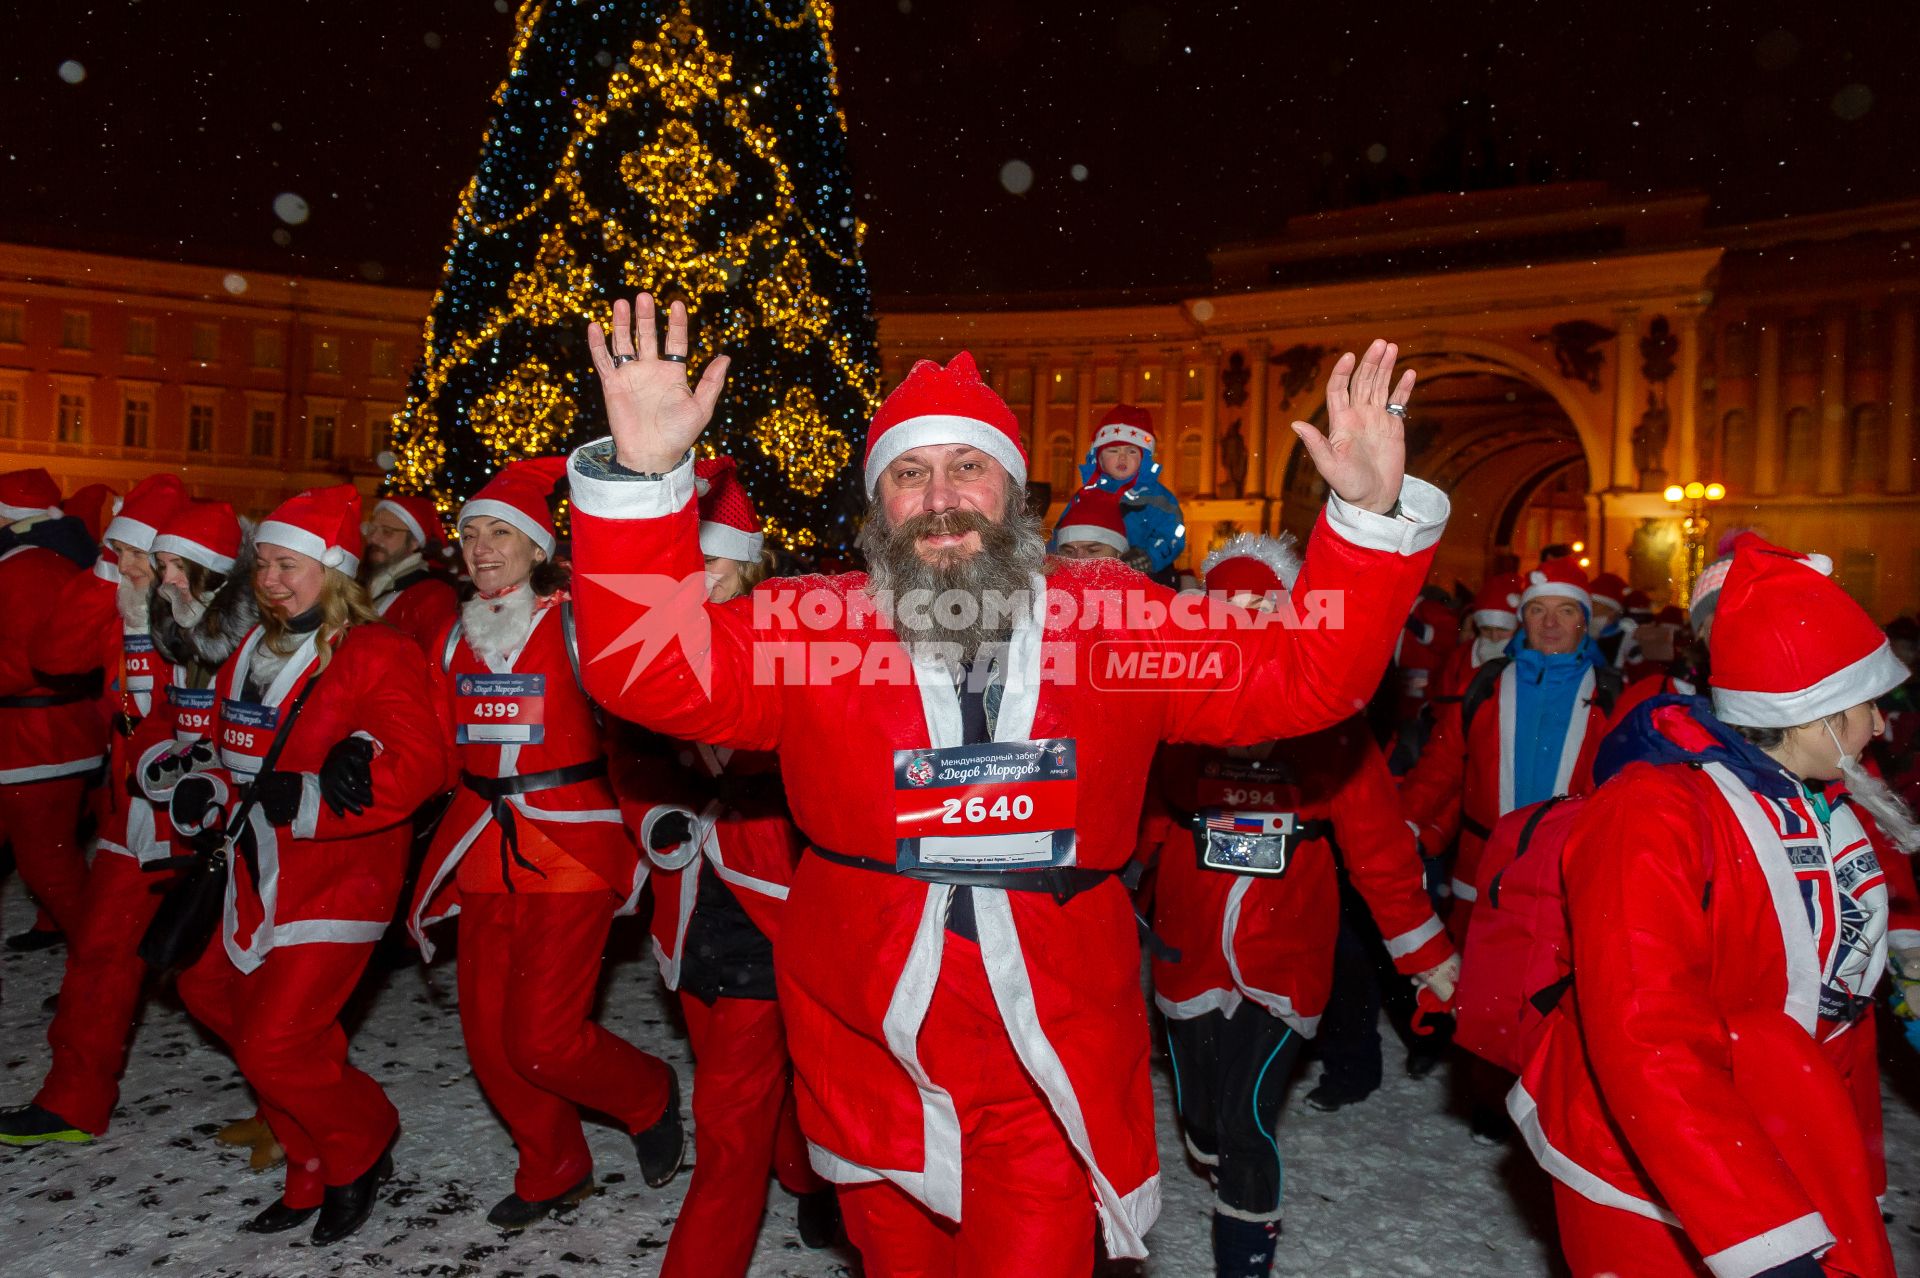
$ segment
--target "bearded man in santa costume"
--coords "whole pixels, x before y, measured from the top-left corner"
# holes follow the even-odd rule
[[[1710,641],[1714,679],[1711,700],[1660,695],[1642,704],[1608,740],[1595,771],[1605,780],[1570,829],[1562,858],[1573,967],[1571,990],[1554,1009],[1508,1108],[1553,1181],[1562,1245],[1575,1278],[1606,1274],[1811,1278],[1824,1274],[1889,1278],[1895,1271],[1877,1198],[1885,1189],[1872,1002],[1888,961],[1889,900],[1869,827],[1875,825],[1904,850],[1920,844],[1920,827],[1859,757],[1882,723],[1873,700],[1909,677],[1872,620],[1830,577],[1831,564],[1753,539],[1743,540],[1723,581]]]
[[[409,921],[426,960],[434,953],[424,927],[459,915],[458,971],[462,1030],[476,1079],[506,1124],[520,1155],[513,1190],[489,1211],[489,1224],[516,1231],[593,1194],[593,1165],[579,1116],[582,1107],[611,1115],[631,1134],[648,1185],[665,1185],[681,1164],[684,1144],[673,1069],[599,1026],[591,1017],[610,921],[637,896],[639,858],[609,784],[597,712],[579,685],[566,572],[553,562],[557,539],[548,505],[567,463],[559,457],[517,461],[503,468],[460,510],[460,548],[477,593],[436,640],[438,691],[461,770],[461,786],[442,819],[416,888]]]
[[[1415,841],[1400,817],[1391,774],[1364,721],[1356,716],[1332,728],[1289,740],[1226,748],[1166,746],[1156,762],[1158,795],[1146,842],[1155,862],[1153,930],[1164,943],[1152,966],[1155,1002],[1165,1018],[1180,1118],[1189,1153],[1214,1182],[1213,1248],[1218,1278],[1268,1278],[1281,1229],[1284,1172],[1276,1134],[1282,1100],[1307,1040],[1314,1037],[1330,992],[1342,903],[1334,852],[1378,921],[1394,965],[1422,991],[1422,1007],[1437,1013],[1449,1007],[1460,964],[1428,897]],[[1271,611],[1297,578],[1301,561],[1291,542],[1243,533],[1207,556],[1205,589],[1248,607]]]
[[[52,1066],[31,1104],[0,1114],[0,1143],[85,1142],[107,1131],[147,968],[136,950],[171,878],[141,868],[174,855],[167,815],[143,796],[136,774],[146,759],[206,736],[213,711],[212,677],[256,618],[251,589],[252,556],[234,512],[226,503],[166,500],[181,493],[141,485],[132,491],[107,532],[123,578],[117,587],[99,583],[119,600],[120,625],[112,630],[109,693],[116,725],[107,791],[113,805],[101,830],[88,880],[82,925],[71,939],[58,1012],[49,1030]],[[130,585],[138,579],[151,584],[136,593]]]
[[[166,753],[141,772],[148,797],[166,803],[177,842],[200,846],[216,841],[226,845],[227,892],[216,938],[177,983],[188,1010],[230,1048],[287,1160],[285,1191],[244,1227],[265,1234],[293,1229],[319,1213],[311,1236],[317,1245],[338,1241],[362,1225],[390,1171],[399,1117],[377,1083],[349,1063],[340,1013],[395,909],[404,877],[412,811],[452,782],[450,745],[424,655],[409,638],[379,623],[354,573],[361,548],[360,496],[351,485],[305,491],[279,506],[255,531],[256,591],[262,619],[214,678],[215,703],[208,738]]]
[[[0,474],[0,649],[0,842],[9,842],[20,878],[61,932],[70,936],[81,920],[87,867],[78,836],[83,804],[107,753],[106,727],[99,700],[103,686],[96,666],[72,677],[33,669],[35,634],[56,615],[53,610],[71,579],[95,564],[98,547],[82,520],[63,513],[58,486],[44,470],[30,469]]]
[[[781,790],[776,755],[670,740],[632,728],[633,742],[615,753],[615,785],[628,820],[649,860],[654,899],[649,925],[662,980],[677,994],[695,1059],[693,1099],[697,1154],[694,1171],[662,1263],[661,1278],[739,1278],[747,1272],[767,1199],[769,1172],[799,1198],[800,1237],[809,1247],[831,1246],[839,1227],[832,1189],[811,1170],[794,1111],[790,1066],[775,988],[774,950],[802,846]],[[768,574],[764,532],[731,456],[694,461],[707,600],[721,604],[746,594]]]
[[[366,522],[360,577],[378,615],[414,639],[431,656],[433,643],[454,622],[460,608],[455,586],[434,568],[445,547],[438,511],[431,498],[396,494],[382,497]]]
[[[1118,876],[1134,850],[1146,771],[1160,741],[1245,744],[1316,730],[1349,717],[1374,689],[1445,521],[1445,496],[1404,474],[1401,420],[1414,374],[1393,381],[1394,348],[1383,342],[1337,363],[1328,388],[1330,435],[1295,426],[1335,494],[1309,546],[1300,591],[1343,604],[1342,624],[1265,625],[1223,603],[1220,617],[1177,618],[1173,593],[1111,561],[1051,561],[1022,499],[1026,465],[1017,419],[961,353],[946,368],[922,361],[885,402],[870,426],[864,479],[873,508],[859,535],[872,572],[770,583],[727,605],[705,602],[691,449],[723,392],[725,355],[688,385],[686,310],[675,302],[661,347],[651,297],[615,304],[612,349],[597,323],[588,332],[615,437],[577,451],[572,462],[578,604],[588,689],[612,711],[669,735],[735,749],[777,750],[792,812],[809,845],[790,892],[776,968],[814,1169],[840,1185],[845,1222],[870,1274],[1088,1274],[1100,1229],[1110,1256],[1139,1257],[1159,1206],[1147,1024],[1138,991],[1139,949],[1130,899]],[[1180,661],[1183,683],[1156,678],[1173,643],[1199,641],[1214,654],[1201,675]]]

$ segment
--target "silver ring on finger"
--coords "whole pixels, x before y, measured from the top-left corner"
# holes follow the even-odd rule
[[[661,353],[658,358],[663,361],[681,364],[686,364],[689,357],[685,354]]]
[[[615,354],[612,359],[613,365],[617,368],[622,366],[627,363],[635,361],[638,357],[633,354]]]
[[[1408,407],[1404,404],[1388,402],[1385,406],[1385,412],[1404,420],[1408,418]]]

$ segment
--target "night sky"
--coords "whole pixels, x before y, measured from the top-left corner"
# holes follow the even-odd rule
[[[1163,290],[1203,283],[1209,247],[1277,232],[1287,216],[1409,193],[1571,178],[1606,179],[1624,192],[1706,189],[1720,223],[1920,196],[1920,5],[1907,0],[1523,3],[1303,4],[1288,0],[1082,4],[1036,0],[842,0],[836,30],[854,171],[874,292],[887,297],[1085,290]],[[428,287],[436,280],[456,194],[469,175],[513,26],[506,0],[133,0],[91,5],[70,1],[10,14],[0,60],[0,239]],[[275,213],[285,193],[306,202],[306,220],[291,225]]]

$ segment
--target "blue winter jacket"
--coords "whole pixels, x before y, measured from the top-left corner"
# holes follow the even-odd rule
[[[1175,496],[1159,479],[1162,467],[1155,454],[1143,454],[1141,468],[1132,481],[1121,481],[1099,471],[1094,449],[1090,448],[1079,469],[1084,484],[1120,494],[1125,528],[1130,546],[1148,555],[1150,573],[1161,573],[1174,563],[1185,547],[1186,531],[1180,507]]]
[[[1514,807],[1522,807],[1554,796],[1561,756],[1569,724],[1575,712],[1585,713],[1585,707],[1576,705],[1579,685],[1589,669],[1606,664],[1590,635],[1583,637],[1579,647],[1570,654],[1543,654],[1526,646],[1526,630],[1520,629],[1507,646],[1515,680]]]

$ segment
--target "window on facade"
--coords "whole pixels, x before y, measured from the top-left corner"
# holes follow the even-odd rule
[[[1010,370],[1008,380],[1007,399],[1012,403],[1025,404],[1031,402],[1032,392],[1032,371],[1029,367],[1021,366]]]
[[[1050,394],[1050,402],[1058,404],[1070,404],[1076,401],[1076,380],[1074,374],[1069,370],[1056,369],[1051,373]]]
[[[1138,375],[1138,383],[1137,398],[1143,403],[1152,401],[1162,395],[1164,388],[1164,383],[1159,366],[1149,365],[1140,368]]]
[[[0,439],[18,439],[21,408],[21,393],[17,387],[0,387]]]
[[[214,450],[215,438],[215,408],[211,403],[191,404],[188,410],[188,450],[194,453],[209,453]]]
[[[140,357],[153,357],[157,352],[157,323],[153,317],[131,317],[128,321],[126,336],[126,355]]]
[[[313,460],[332,461],[335,456],[337,425],[337,417],[333,412],[313,414],[309,420],[309,455]]]
[[[152,400],[144,396],[130,396],[123,401],[123,422],[122,443],[124,447],[144,449],[149,447],[152,412]]]
[[[1754,486],[1755,463],[1755,437],[1751,418],[1744,409],[1733,409],[1723,417],[1720,468],[1730,493],[1742,497],[1751,496]]]
[[[24,343],[24,306],[17,304],[0,305],[0,344],[19,345]]]
[[[61,348],[68,350],[86,350],[91,348],[91,314],[83,311],[68,311],[63,313],[61,333]]]
[[[1888,450],[1885,412],[1880,404],[1864,404],[1856,407],[1851,416],[1848,443],[1850,464],[1848,470],[1850,490],[1856,492],[1878,492],[1882,490]]]
[[[315,372],[332,374],[340,372],[340,339],[330,335],[318,334],[312,338],[312,367]]]
[[[1790,494],[1812,493],[1818,479],[1819,459],[1818,431],[1814,413],[1807,407],[1798,407],[1789,411],[1785,419],[1785,456],[1781,479],[1781,491]]]
[[[219,325],[213,322],[197,322],[191,327],[190,350],[191,358],[202,363],[209,363],[217,361],[219,352]]]
[[[1877,553],[1871,550],[1855,548],[1843,551],[1838,567],[1838,580],[1850,596],[1870,613],[1877,612]]]
[[[63,443],[84,443],[86,438],[86,397],[78,393],[62,393],[58,395],[56,411],[56,441]]]
[[[1205,395],[1205,383],[1201,369],[1197,367],[1190,367],[1185,370],[1183,385],[1183,399],[1190,401],[1202,400]]]
[[[1202,466],[1203,442],[1198,432],[1190,432],[1180,438],[1176,471],[1176,482],[1179,493],[1183,495],[1199,493],[1201,486],[1200,479]]]
[[[399,369],[399,347],[397,342],[377,338],[371,345],[370,356],[370,372],[373,377],[381,379],[392,379],[397,377]]]
[[[278,329],[254,329],[252,336],[252,366],[257,369],[278,369],[282,367],[284,346],[283,335]]]
[[[258,408],[251,411],[249,422],[249,452],[255,456],[271,456],[276,453],[278,414],[274,409]]]
[[[1078,474],[1076,469],[1072,436],[1059,432],[1051,438],[1049,451],[1050,462],[1048,476],[1054,499],[1063,500],[1071,496],[1077,489]]]
[[[1097,369],[1095,379],[1095,399],[1104,403],[1118,402],[1120,392],[1120,370],[1113,366],[1102,366]]]

